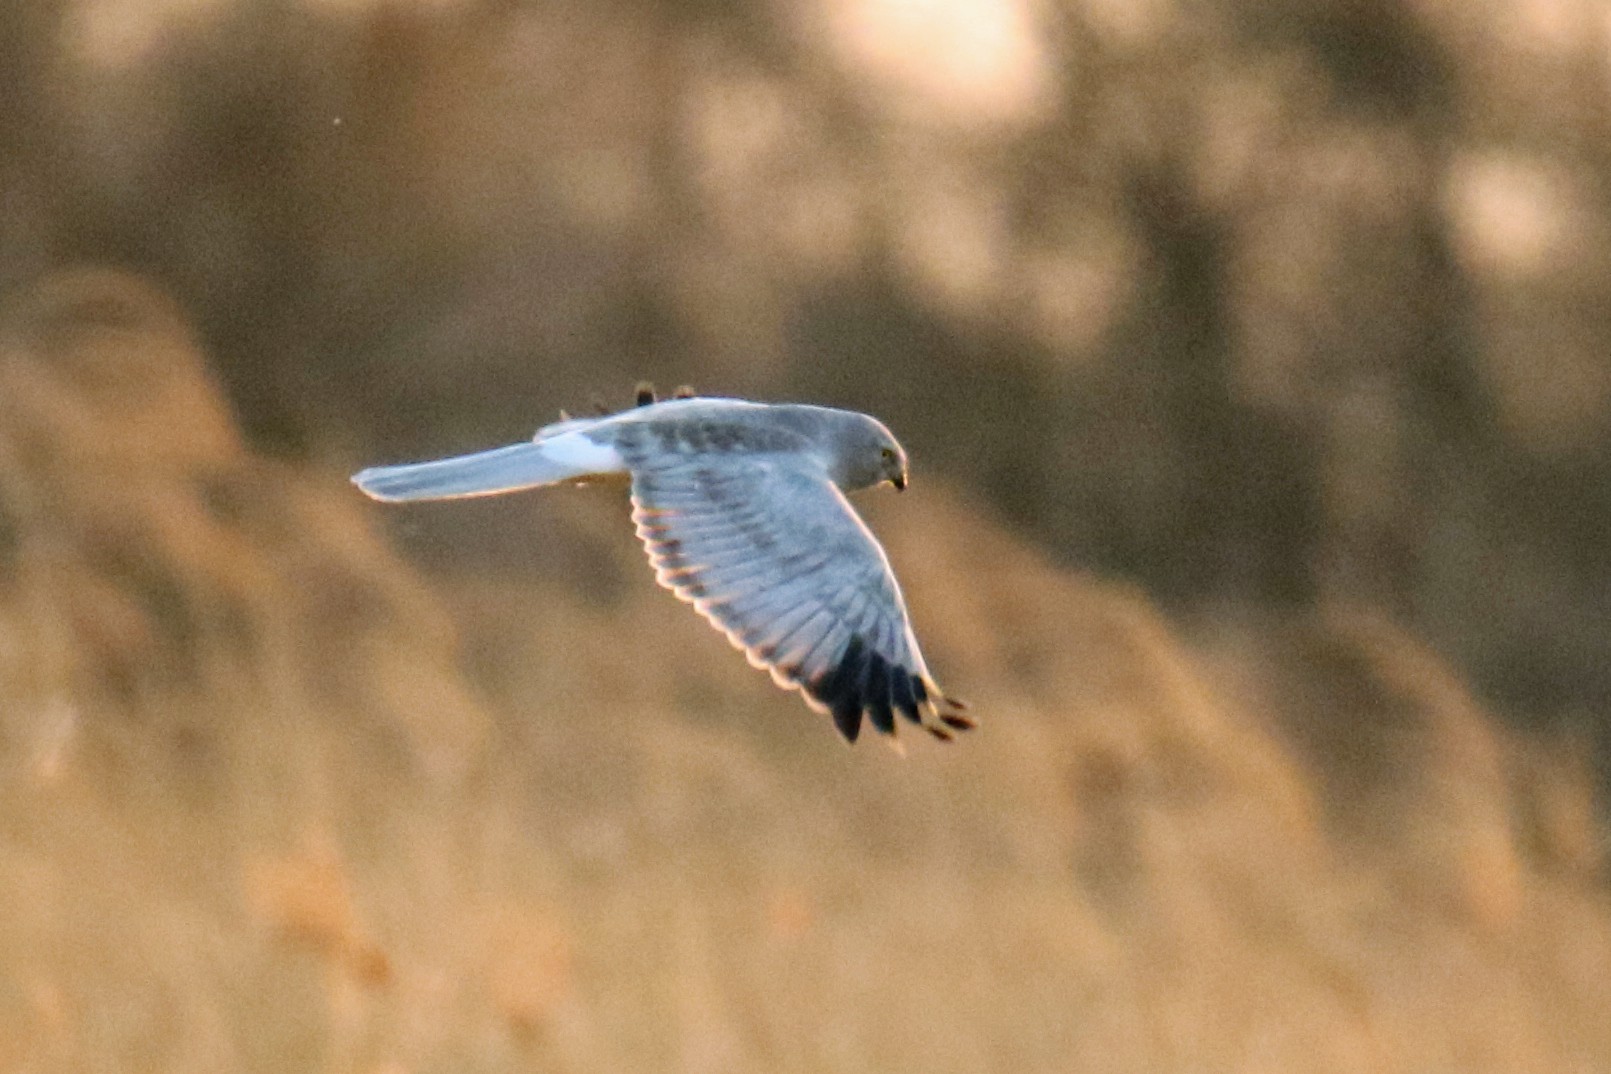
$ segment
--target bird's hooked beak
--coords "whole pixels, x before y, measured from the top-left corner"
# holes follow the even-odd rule
[[[897,491],[905,491],[908,484],[908,477],[907,473],[904,469],[890,478],[890,482]]]

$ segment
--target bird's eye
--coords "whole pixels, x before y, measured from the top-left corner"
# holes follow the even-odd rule
[[[885,461],[893,461],[895,457],[895,452],[890,448],[886,447],[882,449],[882,456]]]

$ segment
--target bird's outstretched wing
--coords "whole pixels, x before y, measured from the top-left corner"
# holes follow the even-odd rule
[[[895,735],[897,714],[942,739],[973,724],[957,702],[944,696],[928,672],[911,629],[902,596],[881,546],[825,474],[806,456],[655,453],[632,461],[633,518],[659,581],[701,612],[759,667],[766,668],[780,686],[800,689],[814,708],[830,713],[844,738],[855,741],[864,717],[880,732]]]

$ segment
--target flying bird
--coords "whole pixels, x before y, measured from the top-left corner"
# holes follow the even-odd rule
[[[886,554],[844,494],[888,483],[903,490],[908,480],[907,456],[887,427],[866,414],[820,406],[772,404],[694,395],[688,388],[663,401],[646,385],[639,388],[636,408],[562,420],[542,428],[528,442],[434,461],[366,469],[351,478],[366,495],[385,502],[450,499],[623,477],[630,482],[633,519],[659,583],[693,606],[782,688],[799,690],[814,709],[829,714],[844,739],[855,742],[865,720],[881,733],[895,736],[898,716],[943,740],[974,725],[963,703],[942,693],[926,667]]]

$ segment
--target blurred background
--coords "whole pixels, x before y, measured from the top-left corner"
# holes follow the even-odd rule
[[[343,1071],[1595,1071],[1611,1069],[1611,907],[1606,870],[1611,702],[1611,14],[1590,0],[24,0],[0,6],[0,906],[0,1070]],[[938,678],[974,704],[984,726],[956,745],[850,749],[652,582],[615,489],[383,510],[346,486],[352,468],[502,444],[598,398],[620,407],[640,377],[719,394],[848,405],[884,417],[914,456],[914,491],[859,501],[888,546]]]

